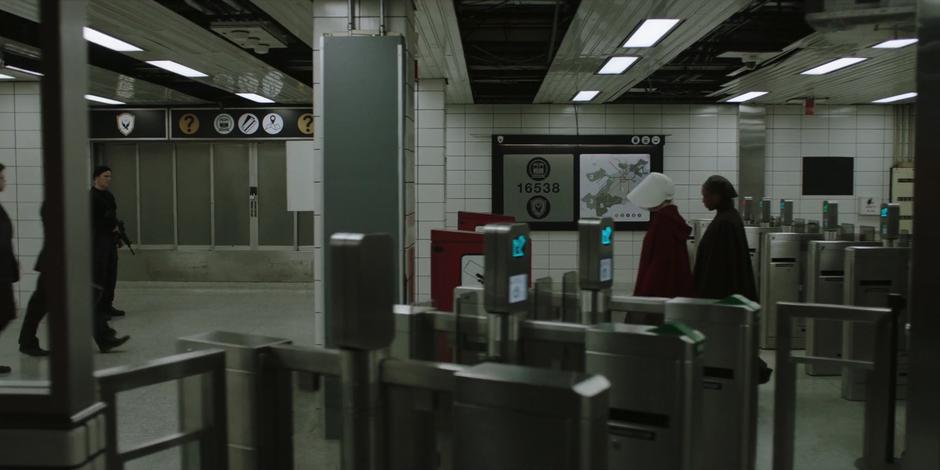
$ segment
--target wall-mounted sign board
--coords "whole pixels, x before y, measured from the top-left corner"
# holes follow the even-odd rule
[[[135,109],[125,108],[123,109],[95,109],[90,111],[89,120],[89,128],[90,138],[94,140],[167,140],[167,111],[163,109]]]
[[[311,139],[313,135],[313,117],[312,110],[308,108],[248,108],[244,109],[171,109],[170,124],[171,138],[176,139],[209,139],[213,140],[228,139]]]
[[[493,213],[515,216],[518,221],[528,223],[533,230],[576,230],[578,218],[613,217],[617,230],[645,230],[650,219],[650,213],[631,204],[625,196],[652,171],[662,171],[664,135],[609,135],[571,136],[493,135]]]
[[[90,140],[228,140],[232,139],[247,140],[309,140],[313,138],[314,126],[313,114],[311,108],[292,108],[192,109],[142,109],[117,108],[113,109],[95,109],[90,111]]]

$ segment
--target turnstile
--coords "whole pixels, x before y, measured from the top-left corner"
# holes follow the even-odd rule
[[[610,382],[601,376],[492,363],[484,363],[455,374],[454,405],[455,470],[504,469],[591,470],[608,468],[603,436],[607,435],[607,419]]]
[[[703,418],[706,428],[702,434],[699,470],[754,470],[756,463],[757,439],[757,414],[759,371],[758,327],[760,306],[741,296],[734,296],[720,301],[701,299],[676,298],[666,303],[664,316],[668,322],[680,322],[705,334],[708,341],[704,354]]]
[[[803,286],[806,255],[809,241],[821,239],[823,235],[819,234],[784,232],[771,232],[764,235],[761,257],[761,272],[760,303],[763,307],[765,321],[761,322],[761,348],[772,349],[776,347],[776,303],[781,302],[801,302],[803,295]],[[805,345],[805,322],[800,318],[792,339],[793,349],[803,349]]]
[[[761,258],[762,246],[764,239],[764,234],[771,232],[776,232],[777,228],[753,226],[745,226],[744,229],[747,242],[753,271],[755,278],[755,285],[758,289],[758,295],[760,291]]]
[[[835,240],[811,240],[808,246],[805,288],[805,302],[810,303],[839,305],[843,303],[845,272],[845,249],[851,246],[877,246],[881,244],[873,242],[839,241]],[[842,358],[842,322],[831,320],[806,319],[806,332],[805,343],[807,355],[819,357]],[[839,375],[842,369],[841,365],[816,362],[806,363],[805,371],[808,375],[819,376],[830,376]]]
[[[844,304],[865,307],[888,307],[889,294],[897,294],[908,297],[910,252],[909,248],[885,247],[860,247],[854,246],[845,249],[845,271]],[[868,361],[872,360],[875,332],[872,325],[846,321],[843,325],[843,343],[842,354],[845,359]],[[842,373],[842,398],[856,401],[865,399],[866,379],[865,372],[857,369],[845,369]],[[901,351],[898,363],[897,398],[906,398],[907,378],[906,344],[901,340],[899,350]],[[905,310],[899,321],[902,326],[908,322]]]
[[[657,327],[651,326],[607,323],[589,327],[586,332],[585,371],[590,374],[599,374],[610,379],[611,385],[609,427],[609,469],[659,469],[682,470],[698,469],[698,458],[703,434],[702,419],[703,336],[699,332],[677,325],[668,324]]]

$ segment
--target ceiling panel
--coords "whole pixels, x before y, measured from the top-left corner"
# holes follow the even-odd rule
[[[312,102],[312,88],[265,63],[239,47],[191,22],[152,0],[90,0],[88,10],[88,25],[144,49],[144,51],[124,54],[137,60],[172,60],[206,73],[208,77],[191,79],[232,93],[241,92],[257,93],[285,104],[303,104]],[[33,21],[38,21],[37,0],[4,0],[0,5],[2,9]]]
[[[791,46],[794,52],[786,59],[754,71],[740,78],[729,81],[716,96],[730,97],[749,91],[770,91],[767,95],[752,101],[756,103],[783,103],[789,100],[812,96],[832,104],[848,104],[867,103],[873,100],[916,90],[915,76],[916,68],[916,45],[900,49],[871,49],[871,45],[894,37],[894,33],[870,25],[837,32],[817,32]],[[816,76],[800,75],[801,72],[838,58],[851,56],[868,57],[866,61],[828,74]]]
[[[597,90],[602,91],[594,101],[599,103],[615,100],[711,31],[729,17],[749,4],[752,0],[582,0],[576,16],[570,26],[535,99],[539,103],[555,103],[568,102],[580,90]],[[646,18],[676,18],[683,21],[664,39],[653,48],[621,48],[626,37]],[[642,58],[622,75],[596,75],[606,59],[614,55],[636,55]]]
[[[311,48],[314,48],[313,37],[312,19],[313,15],[312,0],[252,0],[250,1],[288,30],[295,36]]]
[[[162,86],[133,77],[94,66],[89,66],[89,77],[88,88],[90,94],[118,100],[130,105],[187,105],[208,104],[208,102]]]
[[[419,63],[419,77],[432,78],[446,78],[448,82],[446,90],[448,103],[460,104],[473,103],[473,96],[471,90],[461,38],[453,3],[449,1],[435,0],[415,0],[416,9],[415,14],[416,28],[418,36],[416,56]]]

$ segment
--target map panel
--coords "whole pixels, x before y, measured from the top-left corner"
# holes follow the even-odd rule
[[[581,154],[580,159],[580,182],[579,213],[581,218],[602,217],[611,217],[616,222],[649,222],[649,212],[633,205],[627,199],[627,194],[651,172],[651,154]]]

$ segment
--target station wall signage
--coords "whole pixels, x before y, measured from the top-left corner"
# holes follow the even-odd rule
[[[493,213],[515,216],[517,221],[528,223],[533,230],[576,230],[578,219],[609,217],[613,219],[618,230],[646,230],[650,219],[650,213],[629,203],[626,196],[651,171],[662,172],[665,135],[546,136],[524,135],[493,135]]]
[[[187,140],[191,139],[212,140],[242,139],[247,140],[308,140],[313,138],[314,120],[311,108],[260,108],[214,109],[198,108],[188,109],[132,108],[114,108],[110,109],[92,109],[89,114],[91,140]]]
[[[313,116],[310,108],[246,108],[242,109],[172,109],[170,117],[170,131],[172,139],[249,139],[253,140],[286,139],[311,139],[313,135]]]
[[[163,109],[136,109],[124,108],[122,109],[93,109],[89,115],[89,128],[90,138],[94,140],[167,140],[167,111]]]

